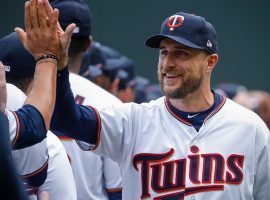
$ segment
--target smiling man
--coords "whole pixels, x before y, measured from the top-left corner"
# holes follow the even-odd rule
[[[149,103],[140,104],[130,103],[98,110],[81,106],[75,104],[69,85],[67,68],[60,72],[57,85],[57,100],[54,116],[62,120],[55,124],[51,124],[54,129],[63,131],[70,136],[83,142],[77,142],[81,148],[91,150],[95,153],[105,155],[120,163],[123,174],[123,199],[131,200],[136,199],[150,199],[161,200],[194,198],[202,200],[246,199],[266,200],[270,198],[268,191],[270,187],[270,167],[269,130],[261,119],[254,113],[211,90],[210,81],[212,72],[218,60],[217,35],[213,26],[202,17],[191,14],[180,12],[168,17],[162,24],[160,33],[147,39],[146,46],[159,49],[158,76],[161,88],[165,96]]]

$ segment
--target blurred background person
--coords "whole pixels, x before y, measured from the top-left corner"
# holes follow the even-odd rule
[[[127,57],[122,55],[118,52],[110,47],[101,44],[95,41],[84,56],[80,73],[84,77],[92,81],[101,87],[117,97],[123,102],[133,102],[135,99],[135,87],[136,83],[135,76],[135,64],[132,60]]]
[[[233,99],[238,92],[248,91],[247,90],[247,89],[244,85],[236,83],[225,82],[221,82],[223,83],[220,83],[216,85],[214,90],[218,93],[230,99]]]
[[[259,90],[249,90],[251,91],[246,91],[238,92],[235,97],[234,95],[233,101],[234,101],[247,108],[253,111],[259,115],[266,124],[270,130],[270,95],[268,92]]]
[[[150,80],[145,77],[141,76],[136,76],[136,80],[135,93],[135,102],[138,103],[142,103],[147,101],[146,98],[147,100],[146,94],[146,90],[147,86],[151,85],[150,84]]]

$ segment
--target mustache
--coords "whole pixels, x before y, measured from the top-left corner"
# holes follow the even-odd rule
[[[157,72],[162,75],[169,73],[167,74],[176,75],[181,75],[181,76],[185,74],[185,71],[181,70],[169,69],[165,69],[167,70],[162,70]]]

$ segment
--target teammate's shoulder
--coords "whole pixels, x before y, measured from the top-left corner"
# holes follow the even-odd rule
[[[225,111],[230,115],[232,120],[236,120],[241,123],[251,124],[263,127],[266,127],[265,123],[263,121],[256,113],[229,99],[227,99],[224,108],[226,109]]]
[[[47,133],[47,139],[46,137],[47,142],[47,146],[49,155],[52,156],[53,156],[58,153],[62,150],[65,151],[61,141],[60,141],[58,137],[49,130]]]
[[[224,107],[231,110],[229,111],[234,114],[236,116],[240,115],[241,116],[245,115],[246,117],[253,118],[257,118],[257,114],[252,111],[235,102],[230,99],[226,99],[226,103]]]
[[[165,100],[164,98],[166,97],[162,96],[164,97],[161,97],[155,100],[151,100],[150,102],[145,103],[141,103],[140,105],[145,108],[150,108],[157,107],[157,108],[161,106],[161,105],[165,105]]]
[[[78,95],[84,98],[84,105],[89,105],[93,106],[97,108],[101,108],[122,103],[119,99],[102,88],[85,78],[75,74],[71,73],[69,79],[70,77],[71,88],[73,92],[75,97]]]
[[[7,106],[6,104],[7,109],[15,111],[22,107],[26,99],[26,95],[18,88],[14,85],[7,83]]]

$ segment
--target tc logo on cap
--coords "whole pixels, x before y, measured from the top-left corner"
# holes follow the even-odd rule
[[[178,15],[174,15],[170,17],[166,23],[166,27],[167,25],[170,29],[168,30],[172,31],[176,28],[177,28],[183,24],[184,20],[184,16]]]

